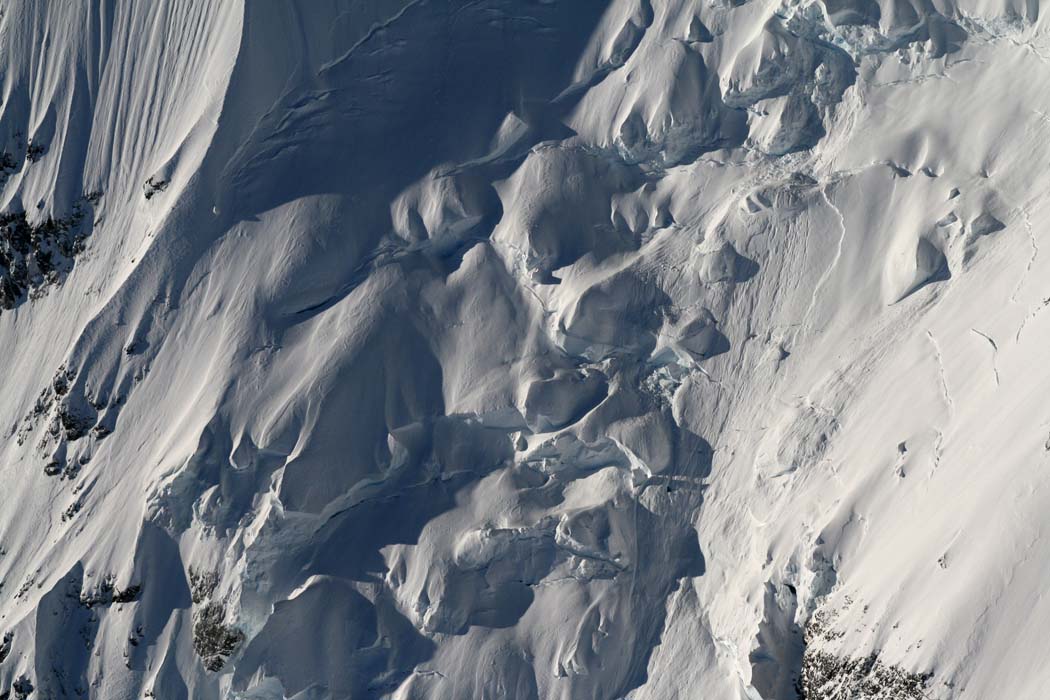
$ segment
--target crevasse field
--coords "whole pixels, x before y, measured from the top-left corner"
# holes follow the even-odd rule
[[[1050,365],[1050,7],[1030,0],[4,0],[0,23],[0,699],[162,700],[1041,700],[1050,694]]]

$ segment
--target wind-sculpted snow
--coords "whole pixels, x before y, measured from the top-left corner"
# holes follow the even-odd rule
[[[1050,608],[1045,602],[1046,396],[1045,164],[1050,156],[1050,48],[1037,0],[533,1],[52,2],[21,0],[2,7],[0,135],[0,477],[0,698],[296,698],[748,699],[1040,697]]]

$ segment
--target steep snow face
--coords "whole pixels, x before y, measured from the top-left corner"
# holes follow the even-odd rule
[[[0,206],[0,698],[356,698],[724,698],[737,700],[1040,697],[1045,693],[1050,540],[1042,536],[1050,444],[1047,259],[1040,255],[1050,211],[1045,170],[1050,154],[1050,42],[1038,0],[427,1],[20,1],[1,7]]]

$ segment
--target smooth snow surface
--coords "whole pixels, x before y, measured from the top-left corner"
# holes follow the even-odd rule
[[[198,699],[847,700],[1039,700],[1049,693],[1050,524],[1050,238],[1050,38],[1040,0],[4,0],[0,27],[0,698]]]

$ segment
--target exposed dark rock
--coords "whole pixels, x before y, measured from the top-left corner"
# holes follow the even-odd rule
[[[0,153],[0,187],[4,186],[11,174],[18,171],[21,165],[10,152],[4,151]]]
[[[226,606],[217,602],[209,602],[197,611],[195,616],[193,630],[193,647],[207,670],[214,672],[221,671],[227,658],[235,652],[244,638],[244,634],[237,628],[225,624]]]
[[[114,591],[112,601],[119,604],[133,602],[138,599],[141,592],[141,585],[132,585],[125,589]]]
[[[207,571],[200,570],[190,567],[189,572],[189,577],[191,592],[191,599],[194,604],[200,604],[212,596],[219,582],[218,572],[213,570]]]
[[[124,589],[120,589],[115,586],[115,577],[109,574],[101,581],[96,589],[92,591],[81,591],[79,595],[79,601],[82,606],[89,609],[114,604],[130,603],[137,600],[142,590],[141,585],[133,584]]]
[[[158,193],[164,191],[167,187],[169,183],[167,180],[160,179],[156,180],[152,177],[149,177],[143,186],[145,199],[149,200]]]
[[[34,686],[28,677],[24,676],[20,676],[11,686],[11,696],[16,700],[23,700],[31,695],[34,690]],[[7,700],[10,694],[5,692],[0,695],[0,700]]]
[[[7,631],[0,640],[0,665],[4,662],[9,655],[12,647],[13,637],[13,633]]]
[[[88,193],[78,201],[69,215],[62,218],[49,217],[36,224],[30,224],[24,211],[0,213],[0,310],[14,309],[35,293],[42,293],[47,287],[60,283],[73,267],[74,259],[84,248],[84,241],[90,233],[93,220],[89,209],[99,201],[99,193]],[[0,155],[0,180],[3,180],[4,160]]]
[[[94,417],[86,415],[80,412],[75,410],[68,405],[63,405],[59,410],[58,417],[63,431],[67,440],[71,441],[75,441],[87,434],[94,424]]]
[[[858,658],[828,653],[817,648],[818,644],[842,638],[842,634],[834,628],[835,614],[819,610],[806,626],[804,636],[805,646],[796,690],[800,700],[926,700],[926,691],[933,674],[928,672],[910,672],[898,666],[885,663],[879,659],[877,650]]]
[[[27,146],[26,159],[30,162],[34,163],[38,161],[46,154],[48,149],[47,145],[36,142],[32,142]]]
[[[81,501],[77,500],[72,503],[62,514],[61,519],[64,522],[72,519],[81,509],[83,505]]]
[[[52,387],[56,395],[63,396],[68,392],[69,386],[69,382],[75,377],[75,373],[60,369],[56,374],[52,382]]]
[[[927,696],[925,691],[932,677],[932,673],[913,673],[896,666],[883,663],[875,652],[863,658],[847,658],[807,649],[803,658],[802,671],[798,689],[799,697],[803,700],[924,700]]]

